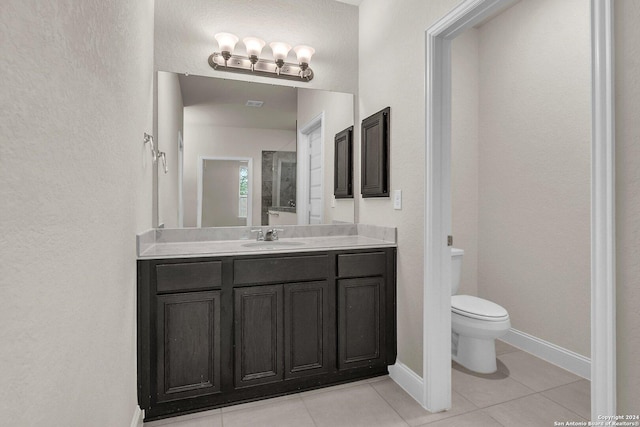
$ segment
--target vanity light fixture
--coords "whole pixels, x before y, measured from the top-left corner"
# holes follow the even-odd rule
[[[215,70],[236,72],[308,82],[314,78],[313,70],[308,66],[315,51],[312,47],[304,45],[297,46],[293,48],[298,60],[298,64],[286,62],[291,46],[282,42],[273,42],[269,44],[272,51],[273,60],[261,58],[262,50],[266,42],[256,37],[247,37],[242,40],[247,52],[247,56],[233,55],[234,50],[239,38],[230,33],[218,33],[214,36],[221,50],[210,55],[208,61],[210,66]]]

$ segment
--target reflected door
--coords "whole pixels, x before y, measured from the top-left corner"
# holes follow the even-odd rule
[[[202,159],[201,192],[199,199],[200,206],[198,226],[207,227],[242,226],[251,225],[247,223],[249,204],[249,170],[248,161],[219,159]]]
[[[321,149],[322,140],[321,139],[321,128],[319,125],[308,134],[309,146],[309,213],[308,224],[322,224],[323,202],[322,185],[323,173]]]

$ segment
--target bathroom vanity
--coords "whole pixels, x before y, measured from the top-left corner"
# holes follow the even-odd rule
[[[192,239],[198,233],[213,233],[206,230],[151,230],[151,241],[144,245],[139,235],[138,281],[138,399],[146,421],[326,386],[384,374],[396,358],[396,254],[395,229],[350,224],[342,227],[337,236],[335,226],[284,226],[277,242],[256,242],[248,239],[249,230],[238,240]],[[305,237],[287,237],[307,233]],[[180,241],[180,235],[191,241]]]

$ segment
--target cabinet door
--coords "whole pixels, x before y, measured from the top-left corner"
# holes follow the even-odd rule
[[[220,392],[220,291],[182,293],[157,296],[157,401],[160,402],[210,394]]]
[[[353,158],[352,153],[353,151],[352,144],[353,125],[335,135],[334,158],[334,196],[337,198],[353,198]]]
[[[330,367],[335,364],[335,337],[332,343],[330,336],[331,325],[335,322],[331,318],[333,304],[329,303],[333,297],[329,293],[329,287],[326,281],[318,282],[284,284],[284,317],[285,325],[284,329],[285,337],[285,378],[292,378],[329,372]]]
[[[283,304],[283,285],[264,285],[234,289],[235,367],[235,387],[240,388],[281,381],[283,377],[283,320],[282,316]]]
[[[385,308],[384,279],[380,277],[371,277],[369,278],[343,279],[338,281],[338,344],[339,370],[354,368],[385,365]]]
[[[388,197],[390,188],[389,175],[390,159],[389,136],[390,108],[388,107],[383,110],[363,120],[361,127],[361,191],[362,197]]]

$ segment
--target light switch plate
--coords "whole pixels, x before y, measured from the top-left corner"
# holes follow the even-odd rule
[[[394,190],[393,204],[393,208],[397,210],[403,209],[402,208],[402,190]]]

